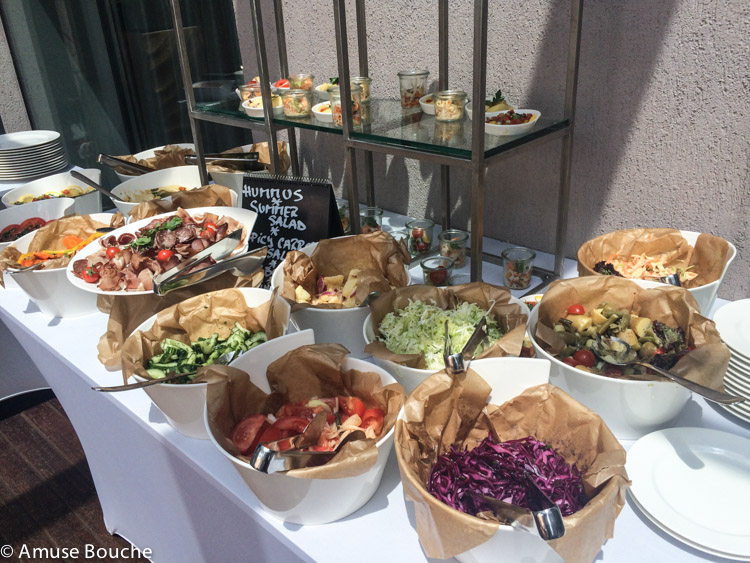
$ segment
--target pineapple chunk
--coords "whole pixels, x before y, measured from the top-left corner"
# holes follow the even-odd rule
[[[639,338],[645,337],[646,333],[652,326],[652,320],[648,318],[644,317],[640,317],[633,315],[630,321],[630,327],[635,333]]]
[[[297,286],[295,290],[295,298],[298,303],[305,303],[311,301],[311,297],[310,293],[305,290],[302,286]]]
[[[632,329],[628,328],[618,333],[616,336],[627,343],[636,350],[640,348],[638,338],[635,333]]]
[[[352,269],[342,289],[344,307],[350,308],[356,306],[355,300],[358,282],[358,275],[361,271],[358,269]]]
[[[322,278],[328,290],[333,290],[341,288],[344,282],[344,275],[338,275],[334,276],[329,276]]]
[[[592,326],[592,319],[587,315],[567,315],[567,319],[571,321],[573,329],[579,332],[583,332],[587,329]]]
[[[594,325],[601,325],[605,323],[607,319],[602,313],[602,308],[598,308],[591,311],[591,318]]]

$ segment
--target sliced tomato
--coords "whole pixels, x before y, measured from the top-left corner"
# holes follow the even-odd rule
[[[581,315],[585,314],[585,310],[583,306],[580,304],[574,304],[568,307],[567,313],[573,315]]]
[[[285,417],[301,417],[310,420],[312,419],[313,415],[312,409],[300,404],[292,403],[287,403],[280,408],[275,414],[276,418],[279,419]]]
[[[107,257],[111,259],[115,257],[120,251],[120,248],[116,246],[112,246],[107,248],[106,253]]]
[[[289,83],[288,79],[280,79],[274,83],[274,87],[281,88],[287,88],[289,87]]]
[[[20,225],[21,229],[30,232],[44,226],[47,222],[43,219],[39,217],[34,217],[24,220]]]
[[[273,425],[275,427],[280,430],[291,430],[297,433],[302,433],[309,423],[309,419],[301,417],[291,416],[285,416],[278,419]]]
[[[279,440],[283,438],[282,431],[274,426],[267,426],[261,435],[259,439],[259,443],[273,442]]]
[[[265,415],[255,414],[245,418],[235,425],[231,433],[231,439],[241,454],[247,455],[253,451],[257,446],[264,431],[269,425],[266,419]]]
[[[562,360],[564,364],[565,363],[570,366],[574,367],[578,365],[578,362],[571,356],[572,357],[567,357]]]
[[[349,396],[338,396],[339,406],[340,410],[347,418],[355,414],[362,418],[366,410],[365,405],[362,400],[357,397]]]
[[[362,428],[372,428],[376,435],[379,435],[383,428],[384,416],[383,410],[379,408],[372,408],[365,411],[362,417]]]
[[[215,223],[211,222],[207,222],[203,224],[203,228],[207,230],[210,230],[214,232],[217,230],[217,226]]]
[[[5,227],[0,233],[0,242],[10,242],[16,240],[18,237],[18,233],[22,232],[19,224],[12,224]]]

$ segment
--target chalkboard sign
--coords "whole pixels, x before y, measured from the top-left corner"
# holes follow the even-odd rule
[[[245,174],[243,181],[243,191],[242,206],[257,213],[258,217],[250,237],[249,247],[267,246],[269,250],[264,266],[264,286],[268,286],[273,272],[277,265],[284,260],[286,253],[291,250],[297,250],[311,243],[323,239],[344,235],[331,183],[328,180],[283,176]]]

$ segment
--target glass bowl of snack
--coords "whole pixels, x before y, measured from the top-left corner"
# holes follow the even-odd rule
[[[297,119],[310,117],[312,112],[311,93],[309,90],[301,89],[291,89],[281,93],[284,115],[288,118]]]
[[[398,72],[400,88],[401,107],[406,109],[419,107],[419,101],[425,94],[427,90],[427,82],[429,75],[429,71],[425,70],[407,70]]]
[[[451,284],[452,276],[454,268],[454,261],[450,258],[442,256],[423,258],[420,264],[423,272],[424,284],[439,287],[443,287]]]
[[[429,253],[432,247],[434,222],[428,219],[416,219],[406,223],[406,228],[409,233],[409,250],[413,256],[421,255]]]
[[[462,267],[465,263],[467,252],[467,247],[469,239],[469,233],[458,229],[448,229],[439,234],[440,255],[451,258],[457,268]]]
[[[458,90],[447,90],[433,94],[434,102],[434,114],[436,120],[446,122],[457,121],[463,118],[467,95],[466,92]]]
[[[293,74],[288,77],[290,89],[302,89],[311,91],[313,88],[313,82],[314,76],[311,74]]]

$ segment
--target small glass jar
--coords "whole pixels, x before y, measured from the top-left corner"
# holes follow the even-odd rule
[[[527,289],[530,284],[532,275],[533,263],[535,256],[535,252],[530,249],[522,247],[515,247],[504,250],[501,254],[504,262],[504,279],[505,285],[511,289]]]
[[[333,125],[339,127],[343,127],[343,113],[341,103],[341,95],[339,86],[332,86],[329,90]],[[357,126],[361,124],[361,99],[362,89],[358,86],[351,86],[352,108],[352,115],[353,125]]]
[[[370,93],[372,80],[368,77],[352,77],[350,80],[351,87],[358,86],[361,88],[361,102],[369,102],[371,98],[370,97]]]
[[[436,121],[448,122],[457,121],[463,118],[467,96],[466,92],[455,90],[447,90],[433,94],[434,104],[434,113]]]
[[[314,75],[310,74],[294,74],[288,76],[289,84],[289,89],[302,89],[312,91],[313,85]]]
[[[346,234],[350,234],[351,230],[349,210],[349,206],[347,200],[337,200],[338,210],[342,226],[343,232]]]
[[[255,82],[241,85],[238,88],[240,95],[241,100],[244,101],[251,99],[255,97],[261,96],[261,88],[259,83]]]
[[[409,108],[420,107],[419,103],[419,99],[425,95],[427,90],[427,82],[430,71],[424,70],[410,70],[408,71],[402,71],[398,73],[400,84],[400,96],[402,108]]]
[[[393,237],[395,241],[399,243],[403,241],[404,244],[408,245],[408,231],[405,229],[394,229],[387,232]]]
[[[469,238],[469,233],[458,229],[443,230],[439,235],[440,255],[448,257],[453,260],[456,267],[462,267],[465,263],[467,251],[467,246]]]
[[[298,89],[283,90],[281,94],[284,115],[289,118],[303,118],[311,116],[312,96],[310,90]]]
[[[409,249],[412,256],[424,255],[431,250],[433,237],[434,222],[428,219],[419,219],[406,222],[406,227],[409,234]]]
[[[454,268],[454,263],[452,259],[442,256],[432,257],[421,259],[421,267],[423,272],[424,284],[432,286],[442,287],[450,285]]]
[[[382,230],[382,221],[383,209],[378,207],[366,207],[360,209],[360,233],[365,234]]]

